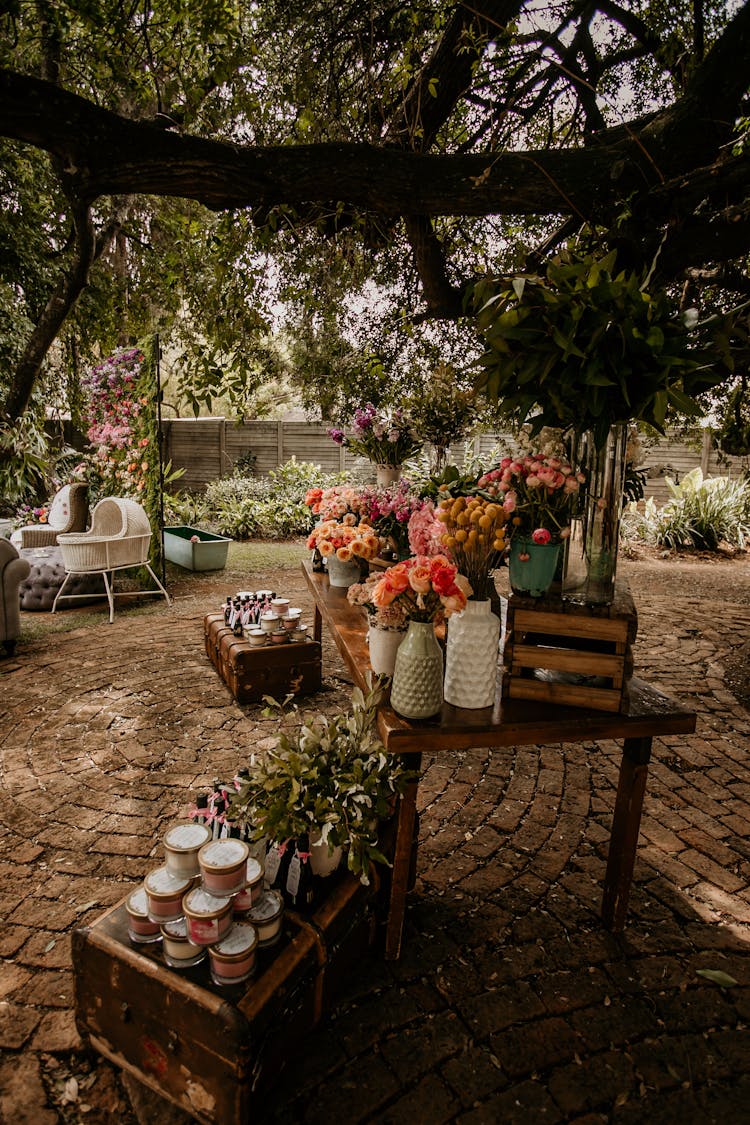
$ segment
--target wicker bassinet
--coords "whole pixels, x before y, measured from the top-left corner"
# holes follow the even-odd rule
[[[66,570],[72,572],[112,571],[116,569],[147,564],[151,541],[151,530],[149,520],[142,506],[133,500],[110,497],[100,500],[93,510],[91,528],[86,533],[58,535],[58,541]]]

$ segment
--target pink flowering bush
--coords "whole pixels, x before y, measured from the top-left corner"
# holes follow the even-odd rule
[[[569,522],[577,503],[580,486],[585,478],[561,458],[533,454],[519,458],[505,457],[498,467],[482,475],[477,482],[477,487],[500,503],[507,515],[510,529],[533,540],[536,544],[544,544],[568,537],[570,533]]]
[[[88,478],[94,492],[103,495],[109,494],[140,499],[147,487],[149,472],[153,467],[150,431],[151,423],[148,396],[141,393],[141,372],[144,361],[143,352],[137,348],[120,349],[92,368],[82,383],[88,399],[86,413],[88,423],[87,436],[95,451],[80,468]]]

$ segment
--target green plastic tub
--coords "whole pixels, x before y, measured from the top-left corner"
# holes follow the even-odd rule
[[[229,544],[233,540],[200,529],[187,526],[164,527],[164,550],[166,559],[186,569],[197,571],[207,571],[223,569],[226,565]]]

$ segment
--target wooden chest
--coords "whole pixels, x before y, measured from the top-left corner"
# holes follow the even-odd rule
[[[204,619],[204,634],[206,653],[238,702],[243,703],[259,702],[266,694],[281,699],[287,694],[302,695],[312,693],[320,689],[322,681],[322,654],[320,642],[312,640],[254,647],[246,639],[235,637],[225,624],[221,614],[211,614]]]
[[[282,940],[273,948],[259,951],[257,977],[232,988],[218,988],[211,981],[207,962],[180,972],[165,965],[159,944],[134,946],[129,940],[124,902],[108,911],[90,927],[73,934],[73,958],[78,1028],[101,1054],[201,1122],[238,1125],[262,1118],[261,1105],[268,1106],[269,1090],[330,1005],[374,936],[374,891],[343,872],[319,909],[307,919],[287,911]]]
[[[628,685],[633,669],[632,648],[637,634],[637,613],[627,585],[619,581],[612,605],[592,607],[563,602],[559,596],[551,595],[538,599],[513,595],[509,598],[504,659],[503,695],[510,698],[527,699],[613,712],[625,712],[628,708]]]

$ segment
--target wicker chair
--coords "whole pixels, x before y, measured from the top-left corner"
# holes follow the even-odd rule
[[[28,525],[16,530],[11,537],[11,542],[20,549],[49,547],[57,545],[59,534],[76,533],[85,531],[88,517],[88,486],[84,483],[73,483],[59,490],[51,503],[47,525]]]
[[[54,614],[59,599],[73,599],[83,595],[63,594],[70,575],[85,573],[100,573],[103,577],[110,610],[110,624],[114,618],[114,597],[137,596],[145,594],[162,594],[169,604],[169,596],[149,564],[149,554],[151,542],[151,527],[146,513],[141,505],[132,500],[110,497],[100,500],[93,510],[91,528],[86,533],[59,535],[58,540],[66,572],[65,579],[57,594],[52,609]],[[158,590],[114,592],[114,571],[144,567],[156,583]]]

